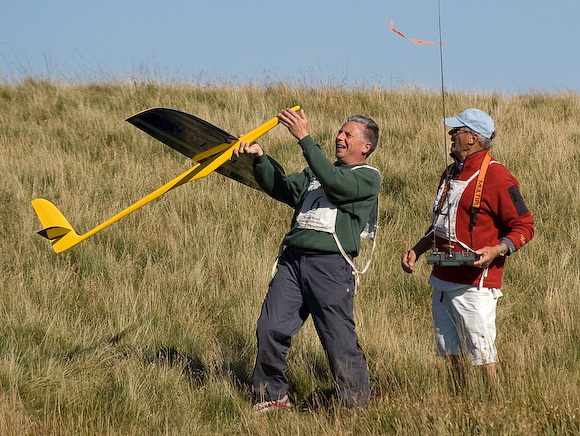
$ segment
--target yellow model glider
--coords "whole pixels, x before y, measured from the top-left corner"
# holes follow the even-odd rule
[[[70,248],[174,188],[193,180],[202,178],[215,171],[254,188],[260,189],[252,174],[252,157],[245,155],[235,158],[233,151],[241,141],[254,141],[278,124],[278,117],[274,118],[239,138],[235,137],[203,120],[183,112],[162,108],[154,108],[132,116],[127,121],[169,146],[191,158],[196,164],[190,169],[106,221],[84,234],[78,235],[64,216],[50,201],[40,198],[33,200],[32,204],[43,227],[38,233],[51,241],[55,252],[60,253]],[[298,105],[293,110],[300,110]]]

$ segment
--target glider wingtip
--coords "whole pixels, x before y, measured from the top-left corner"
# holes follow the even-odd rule
[[[34,209],[43,227],[43,229],[37,232],[40,235],[49,240],[54,244],[59,241],[66,235],[77,235],[73,228],[56,206],[49,201],[41,198],[38,198],[31,201]]]

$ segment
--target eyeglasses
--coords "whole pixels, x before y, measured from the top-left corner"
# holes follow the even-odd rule
[[[462,127],[458,127],[460,128],[454,128],[449,131],[449,134],[452,136],[454,136],[461,133],[470,133],[465,130],[461,130],[464,128]]]

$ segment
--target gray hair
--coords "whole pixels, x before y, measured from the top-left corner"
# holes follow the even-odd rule
[[[371,147],[366,156],[367,157],[374,151],[378,143],[379,135],[379,128],[375,121],[368,117],[360,115],[352,115],[347,117],[347,121],[354,122],[358,123],[364,126],[364,140],[371,143]]]
[[[475,131],[465,126],[464,131],[470,134],[473,134],[478,136],[478,141],[481,146],[484,150],[489,150],[493,145],[493,140],[496,136],[496,132],[494,131],[491,136],[491,138],[487,138]]]

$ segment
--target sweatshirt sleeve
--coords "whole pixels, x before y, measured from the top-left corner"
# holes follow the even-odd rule
[[[305,171],[289,175],[284,174],[273,164],[268,156],[264,153],[263,155],[255,158],[253,164],[254,176],[257,182],[268,195],[277,200],[285,203],[292,207],[295,207],[305,186],[308,182],[309,178]]]

